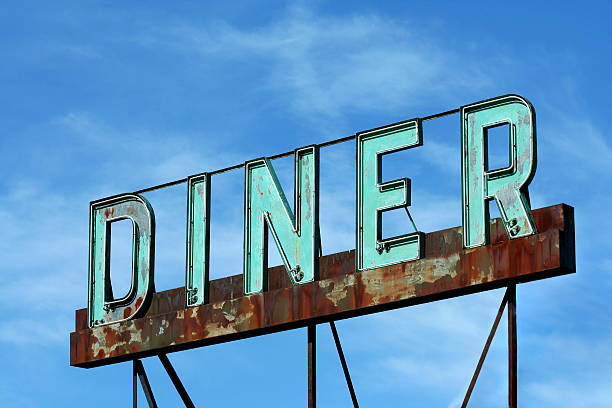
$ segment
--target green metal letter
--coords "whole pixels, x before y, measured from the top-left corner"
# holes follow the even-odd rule
[[[357,198],[356,269],[360,271],[417,259],[423,257],[424,237],[422,232],[415,232],[387,239],[382,239],[382,212],[410,206],[410,179],[405,178],[382,183],[382,159],[384,155],[422,145],[422,132],[420,120],[416,119],[364,132],[357,133]]]
[[[536,167],[536,125],[535,110],[527,100],[517,95],[508,95],[461,107],[462,188],[463,246],[469,248],[489,244],[489,213],[488,200],[495,199],[510,239],[531,235],[537,232],[532,216],[527,188],[534,175]],[[509,166],[501,169],[489,169],[488,160],[488,129],[508,124],[509,132]]]
[[[291,211],[276,175],[268,159],[264,158],[250,161],[245,164],[245,210],[244,263],[244,295],[252,294],[267,290],[267,233],[269,227],[286,269],[294,285],[310,282],[318,279],[318,258],[319,252],[318,225],[318,174],[319,162],[317,145],[295,150],[295,197],[294,201],[295,215]]]
[[[210,176],[207,172],[199,175],[189,177],[187,182],[188,192],[187,208],[186,271],[185,302],[185,306],[189,307],[207,303],[209,294],[209,250],[210,228]]]
[[[154,250],[155,220],[153,210],[147,200],[140,196],[132,194],[125,194],[114,198],[91,202],[90,207],[90,228],[88,314],[88,320],[89,328],[131,319],[143,315],[148,308],[154,288],[153,268],[154,264]],[[113,297],[110,274],[110,265],[111,223],[125,219],[131,220],[133,225],[132,256],[133,261],[131,286],[127,295],[119,300]]]

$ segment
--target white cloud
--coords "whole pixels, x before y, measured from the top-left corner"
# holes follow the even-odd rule
[[[85,307],[87,290],[88,227],[88,204],[90,200],[144,186],[174,178],[181,178],[200,171],[213,169],[232,162],[233,155],[223,154],[206,157],[197,150],[185,136],[166,137],[143,130],[121,130],[86,112],[71,112],[52,121],[52,125],[58,126],[68,140],[67,149],[54,152],[53,160],[70,170],[74,155],[80,154],[83,161],[90,160],[87,171],[81,174],[81,181],[76,191],[58,189],[56,184],[40,179],[11,177],[0,199],[0,221],[4,227],[0,239],[0,248],[3,252],[2,271],[0,275],[0,307],[12,313],[12,320],[4,322],[0,329],[0,342],[11,341],[10,333],[17,328],[21,331],[20,338],[25,342],[59,341],[57,318],[62,321],[61,341],[66,341],[66,333],[72,324],[74,309]],[[157,264],[164,266],[158,273],[162,289],[166,282],[181,282],[183,278],[181,271],[184,260],[185,194],[184,185],[177,190],[167,190],[152,197],[158,220],[161,247]],[[167,266],[178,258],[180,263]],[[50,312],[55,317],[48,319]],[[50,334],[43,336],[44,330]]]
[[[236,61],[258,61],[264,63],[263,80],[253,86],[267,88],[283,95],[294,111],[313,119],[334,118],[351,111],[381,111],[386,112],[418,106],[430,98],[443,98],[467,90],[481,89],[491,84],[491,77],[482,71],[483,61],[471,62],[467,55],[472,51],[449,49],[404,21],[397,21],[372,14],[335,17],[316,16],[307,9],[295,7],[288,12],[286,17],[266,26],[245,30],[223,22],[200,27],[184,24],[160,28],[149,33],[141,44],[148,47],[169,47],[188,53],[199,52],[206,56]],[[260,68],[256,65],[252,65],[255,71]]]
[[[567,175],[587,177],[596,174],[606,174],[612,171],[612,147],[607,139],[603,135],[601,130],[588,120],[578,120],[573,116],[558,113],[556,118],[562,122],[551,131],[546,132],[545,147],[559,150],[568,170]]]
[[[0,342],[23,347],[30,347],[34,344],[40,346],[44,345],[49,346],[54,346],[60,344],[64,345],[67,343],[69,330],[74,330],[73,321],[65,313],[60,316],[46,316],[43,318],[29,317],[3,320],[0,324]]]

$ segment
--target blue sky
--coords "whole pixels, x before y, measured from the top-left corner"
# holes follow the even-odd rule
[[[86,306],[87,286],[88,209],[90,201],[351,134],[393,122],[433,114],[506,93],[517,93],[532,101],[538,115],[538,169],[530,190],[533,208],[565,202],[576,207],[577,274],[518,286],[519,403],[524,407],[608,407],[612,398],[612,320],[609,313],[612,269],[611,221],[607,218],[612,158],[609,105],[611,8],[608,2],[558,3],[513,2],[503,6],[482,2],[421,3],[325,2],[172,2],[123,3],[101,2],[4,2],[0,14],[0,105],[0,171],[0,253],[0,356],[4,364],[0,380],[2,406],[126,406],[131,398],[131,365],[127,363],[88,370],[69,367],[69,332],[74,330],[74,310]],[[496,291],[337,322],[360,404],[365,407],[390,405],[456,407],[461,402],[504,291]],[[306,406],[306,332],[293,331],[169,355],[195,402],[205,406]],[[420,230],[431,231],[460,224],[459,118],[455,115],[424,123],[424,146],[389,157],[384,178],[411,177],[413,186],[411,211]],[[321,228],[324,254],[354,248],[354,143],[347,143],[321,151]],[[212,278],[240,273],[242,246],[242,170],[213,178]],[[156,284],[158,291],[183,285],[186,188],[182,185],[147,194],[157,219]],[[472,407],[506,404],[506,325],[502,322],[472,398]],[[328,326],[318,327],[319,407],[351,406]],[[144,361],[160,406],[178,406],[178,399],[158,360]],[[121,226],[114,233],[114,283],[119,291],[127,288],[128,241]],[[272,162],[289,197],[292,187],[291,157]],[[392,214],[384,221],[390,233],[410,229],[404,215]],[[271,263],[280,262],[271,245]]]

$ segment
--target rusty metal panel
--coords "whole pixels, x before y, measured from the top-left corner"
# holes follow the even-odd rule
[[[250,161],[245,164],[245,207],[244,240],[244,294],[252,294],[267,290],[267,252],[268,230],[271,232],[284,265],[293,283],[297,285],[315,281],[318,276],[319,239],[317,234],[318,218],[318,147],[312,146],[295,150],[295,196],[294,203],[295,215],[291,210],[274,170],[267,158]]]
[[[464,246],[468,248],[489,244],[489,219],[488,200],[494,200],[497,204],[508,235],[512,239],[533,234],[537,231],[532,216],[527,188],[535,173],[536,167],[536,134],[535,111],[529,101],[517,95],[508,95],[461,107],[462,191],[462,210],[464,234]],[[510,163],[508,167],[499,169],[488,169],[488,129],[508,124],[509,133],[508,137]]]
[[[394,264],[423,257],[424,234],[420,232],[409,233],[391,238],[383,239],[382,230],[382,212],[410,206],[411,198],[410,179],[406,178],[383,182],[382,177],[382,160],[384,155],[415,147],[422,146],[422,128],[420,120],[416,119],[397,124],[359,133],[356,137],[357,147],[357,170],[356,191],[357,195],[356,232],[356,269],[360,271]]]
[[[573,208],[564,204],[533,211],[534,220],[538,228],[537,234],[510,240],[501,219],[491,220],[491,241],[489,245],[466,249],[462,246],[462,229],[458,227],[426,234],[425,258],[359,272],[355,272],[355,251],[347,251],[320,258],[320,281],[294,286],[288,278],[284,267],[269,268],[269,291],[247,296],[240,296],[242,275],[210,281],[210,303],[185,309],[181,288],[156,294],[149,311],[145,317],[94,328],[80,327],[71,336],[71,366],[92,367],[239,339],[417,304],[488,290],[513,284],[575,272]]]
[[[186,261],[186,280],[185,303],[186,307],[207,303],[209,299],[209,268],[210,238],[210,176],[207,172],[199,175],[189,177],[187,181],[188,192],[187,196]]]
[[[104,325],[129,319],[143,314],[148,309],[151,296],[154,290],[153,272],[154,256],[155,219],[153,209],[147,200],[140,196],[132,194],[124,194],[113,198],[95,201],[90,204],[89,272],[88,313],[88,323],[89,327]],[[111,223],[126,219],[131,221],[133,226],[132,249],[132,273],[131,286],[127,295],[122,298],[115,299],[112,292],[110,266]]]

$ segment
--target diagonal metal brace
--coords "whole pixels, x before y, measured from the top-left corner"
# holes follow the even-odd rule
[[[330,321],[330,325],[340,360],[345,377],[349,391],[353,404],[354,408],[359,408],[356,396],[348,368],[342,348],[336,328],[334,321]]]
[[[141,385],[150,408],[156,408],[158,407],[153,394],[152,390],[142,363],[140,360],[133,360],[133,407],[137,408],[137,388],[136,377],[140,378]]]
[[[515,286],[513,285],[508,287],[500,304],[499,309],[488,337],[485,344],[479,360],[464,399],[461,408],[466,408],[475,385],[487,354],[506,306],[509,300],[515,299]],[[515,356],[516,349],[514,346],[514,350],[509,350],[511,355],[510,357]],[[514,328],[509,323],[509,332],[512,330],[515,334]],[[516,408],[516,406],[511,405],[510,408]],[[509,393],[512,393],[511,389]]]
[[[192,401],[176,372],[169,360],[166,354],[159,354],[158,356],[167,373],[180,396],[186,408],[196,408]]]

